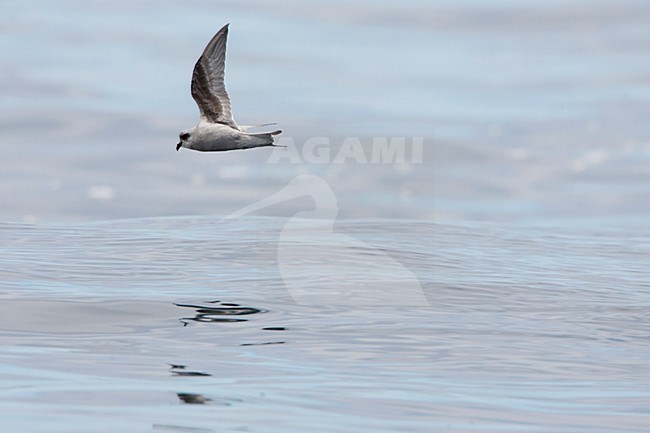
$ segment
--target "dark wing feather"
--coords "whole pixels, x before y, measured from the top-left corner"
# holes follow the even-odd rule
[[[200,110],[201,117],[209,122],[225,124],[239,130],[232,116],[231,109],[231,102],[224,85],[226,45],[229,25],[227,23],[209,42],[194,68],[191,86],[191,93]]]

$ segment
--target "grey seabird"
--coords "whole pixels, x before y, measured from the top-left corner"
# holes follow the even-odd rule
[[[247,132],[252,126],[240,126],[235,123],[231,111],[231,103],[224,83],[226,46],[229,24],[225,24],[211,40],[206,47],[194,68],[191,85],[191,93],[200,110],[200,120],[196,127],[184,130],[179,135],[180,141],[176,146],[177,151],[182,147],[199,151],[223,151],[252,148],[266,146],[273,146],[273,136],[281,133],[281,130],[257,133]],[[268,126],[274,123],[255,126]]]

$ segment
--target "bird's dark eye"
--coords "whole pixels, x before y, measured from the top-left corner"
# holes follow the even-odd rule
[[[186,140],[189,139],[190,135],[190,133],[181,133],[180,135],[180,139],[182,140]]]

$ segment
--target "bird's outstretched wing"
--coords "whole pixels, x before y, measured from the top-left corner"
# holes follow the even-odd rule
[[[231,103],[224,84],[226,46],[229,23],[222,27],[207,45],[203,53],[197,62],[194,68],[191,85],[191,93],[199,108],[202,118],[209,122],[226,124],[234,128],[239,129],[233,118],[231,111]]]

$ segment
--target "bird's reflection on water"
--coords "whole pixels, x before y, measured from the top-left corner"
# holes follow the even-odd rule
[[[211,404],[221,406],[231,406],[235,403],[239,403],[244,400],[237,398],[209,398],[204,395],[195,393],[177,393],[178,400],[185,404],[196,404],[200,405],[207,404]]]
[[[212,376],[211,374],[204,372],[189,370],[185,369],[188,367],[186,365],[174,364],[170,364],[170,371],[173,376],[184,376],[199,377],[203,377]]]
[[[239,345],[241,346],[257,346],[268,345],[281,344],[285,344],[285,341],[270,341],[272,342],[254,343],[243,343]]]
[[[213,400],[200,394],[190,393],[176,393],[180,401],[186,404],[204,404]]]
[[[209,306],[202,305],[174,303],[178,307],[194,309],[196,313],[194,317],[189,317],[181,318],[180,321],[186,326],[190,321],[199,322],[211,322],[218,323],[241,322],[248,321],[244,318],[224,317],[227,316],[242,316],[266,312],[264,310],[251,307],[245,307],[235,303],[227,303],[219,301],[208,301],[207,304],[214,304]]]
[[[203,305],[186,303],[175,303],[174,305],[181,308],[192,308],[196,313],[194,317],[184,317],[179,319],[183,326],[188,326],[191,322],[208,323],[235,323],[248,322],[249,319],[238,317],[227,317],[230,316],[247,316],[260,313],[265,313],[268,311],[263,309],[243,306],[236,303],[215,300],[205,302]],[[188,370],[185,365],[179,364],[170,364],[170,372],[175,376],[210,376],[212,374],[198,371]],[[283,340],[271,340],[273,341],[249,342],[239,344],[240,347],[255,346],[280,345],[287,343]],[[258,329],[262,331],[281,332],[289,330],[284,326],[267,326]]]

